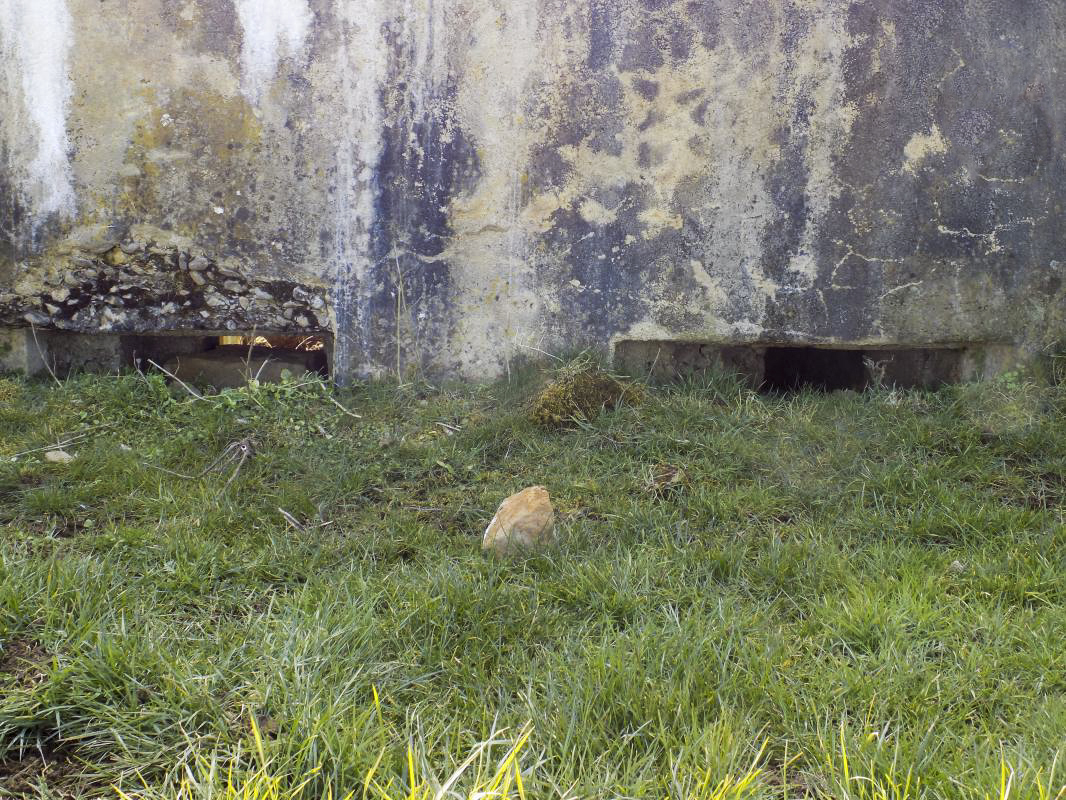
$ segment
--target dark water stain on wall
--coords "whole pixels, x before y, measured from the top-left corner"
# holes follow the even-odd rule
[[[161,20],[175,34],[188,42],[189,46],[199,52],[214,53],[233,60],[240,52],[241,40],[235,7],[232,2],[217,2],[213,0],[201,0],[197,3],[193,14],[188,16],[189,0],[161,0]]]
[[[598,71],[605,69],[614,59],[616,46],[615,33],[620,27],[621,13],[621,0],[590,0],[588,8],[588,53],[586,65],[589,70]]]
[[[553,147],[586,144],[594,151],[619,155],[621,146],[618,136],[624,127],[623,88],[621,82],[614,74],[578,75],[567,87],[561,102],[566,111],[561,115],[552,143]]]
[[[385,118],[389,120],[377,169],[378,190],[375,209],[376,225],[373,232],[373,265],[361,291],[361,324],[373,327],[367,340],[371,345],[367,357],[396,369],[422,368],[431,343],[447,341],[454,326],[456,304],[450,264],[442,255],[454,236],[447,213],[452,199],[476,184],[481,172],[475,148],[462,132],[454,116],[456,84],[452,78],[429,82],[430,88],[423,97],[413,96],[419,89],[408,84],[410,65],[413,60],[412,43],[393,39],[390,73],[395,76],[382,96]]]

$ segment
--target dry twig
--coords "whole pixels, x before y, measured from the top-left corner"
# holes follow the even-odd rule
[[[304,530],[303,526],[299,522],[293,515],[282,508],[278,507],[279,513],[295,528],[300,531]]]
[[[330,395],[326,395],[328,399],[344,413],[354,418],[358,419],[362,419],[362,416],[358,414],[353,412],[346,408],[334,398]]]
[[[49,363],[38,340],[36,330],[36,326],[31,323],[31,333],[37,350],[42,362],[57,386],[62,386],[61,382],[58,378],[53,367]]]
[[[152,359],[147,359],[148,363],[157,368],[184,388],[190,395],[199,400],[210,402],[202,394]]]

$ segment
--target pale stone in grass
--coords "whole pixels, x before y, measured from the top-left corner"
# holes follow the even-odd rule
[[[484,534],[482,548],[500,554],[511,554],[524,550],[532,550],[552,544],[555,540],[555,517],[549,494],[543,486],[533,486],[516,493],[502,502]]]
[[[43,455],[48,462],[64,464],[69,463],[74,460],[74,456],[64,450],[59,449],[48,451]]]

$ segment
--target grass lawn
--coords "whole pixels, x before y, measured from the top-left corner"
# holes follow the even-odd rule
[[[487,387],[369,385],[334,393],[318,382],[263,386],[197,399],[155,377],[75,377],[61,384],[0,378],[0,796],[271,799],[467,797],[475,788],[529,798],[1056,798],[1066,783],[1066,392],[1007,380],[925,393],[869,392],[760,397],[723,376],[646,392],[644,400],[569,429],[539,429],[526,411],[539,376],[531,373]],[[556,505],[561,543],[551,551],[510,562],[482,555],[479,536],[503,497],[533,483],[547,486]],[[52,464],[41,450],[59,441],[74,460]]]

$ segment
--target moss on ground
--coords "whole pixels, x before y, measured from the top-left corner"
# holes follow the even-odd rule
[[[613,410],[621,403],[638,404],[643,395],[641,386],[619,378],[606,372],[596,363],[583,359],[578,359],[555,371],[547,382],[535,395],[531,404],[530,417],[534,423],[549,427],[560,427],[591,420],[606,410]]]
[[[367,796],[406,797],[410,745],[416,795],[478,752],[456,791],[483,785],[523,730],[530,734],[518,757],[527,797],[998,798],[1005,767],[1014,799],[1056,797],[1066,761],[1066,389],[1011,382],[951,387],[936,393],[869,392],[762,397],[721,376],[646,391],[639,407],[626,401],[574,428],[540,426],[529,418],[531,398],[544,375],[488,386],[370,385],[334,394],[317,379],[233,390],[200,401],[152,376],[75,377],[61,385],[8,379],[0,416],[0,796],[94,796],[223,797],[228,768],[251,796],[287,798],[306,780],[301,798],[362,796],[368,770],[389,790]],[[536,482],[548,486],[556,505],[561,543],[553,552],[513,563],[484,557],[479,536],[502,497]],[[41,454],[59,445],[75,459],[51,464]]]
[[[14,382],[0,379],[0,406],[13,406],[17,399],[19,394],[18,386]]]

